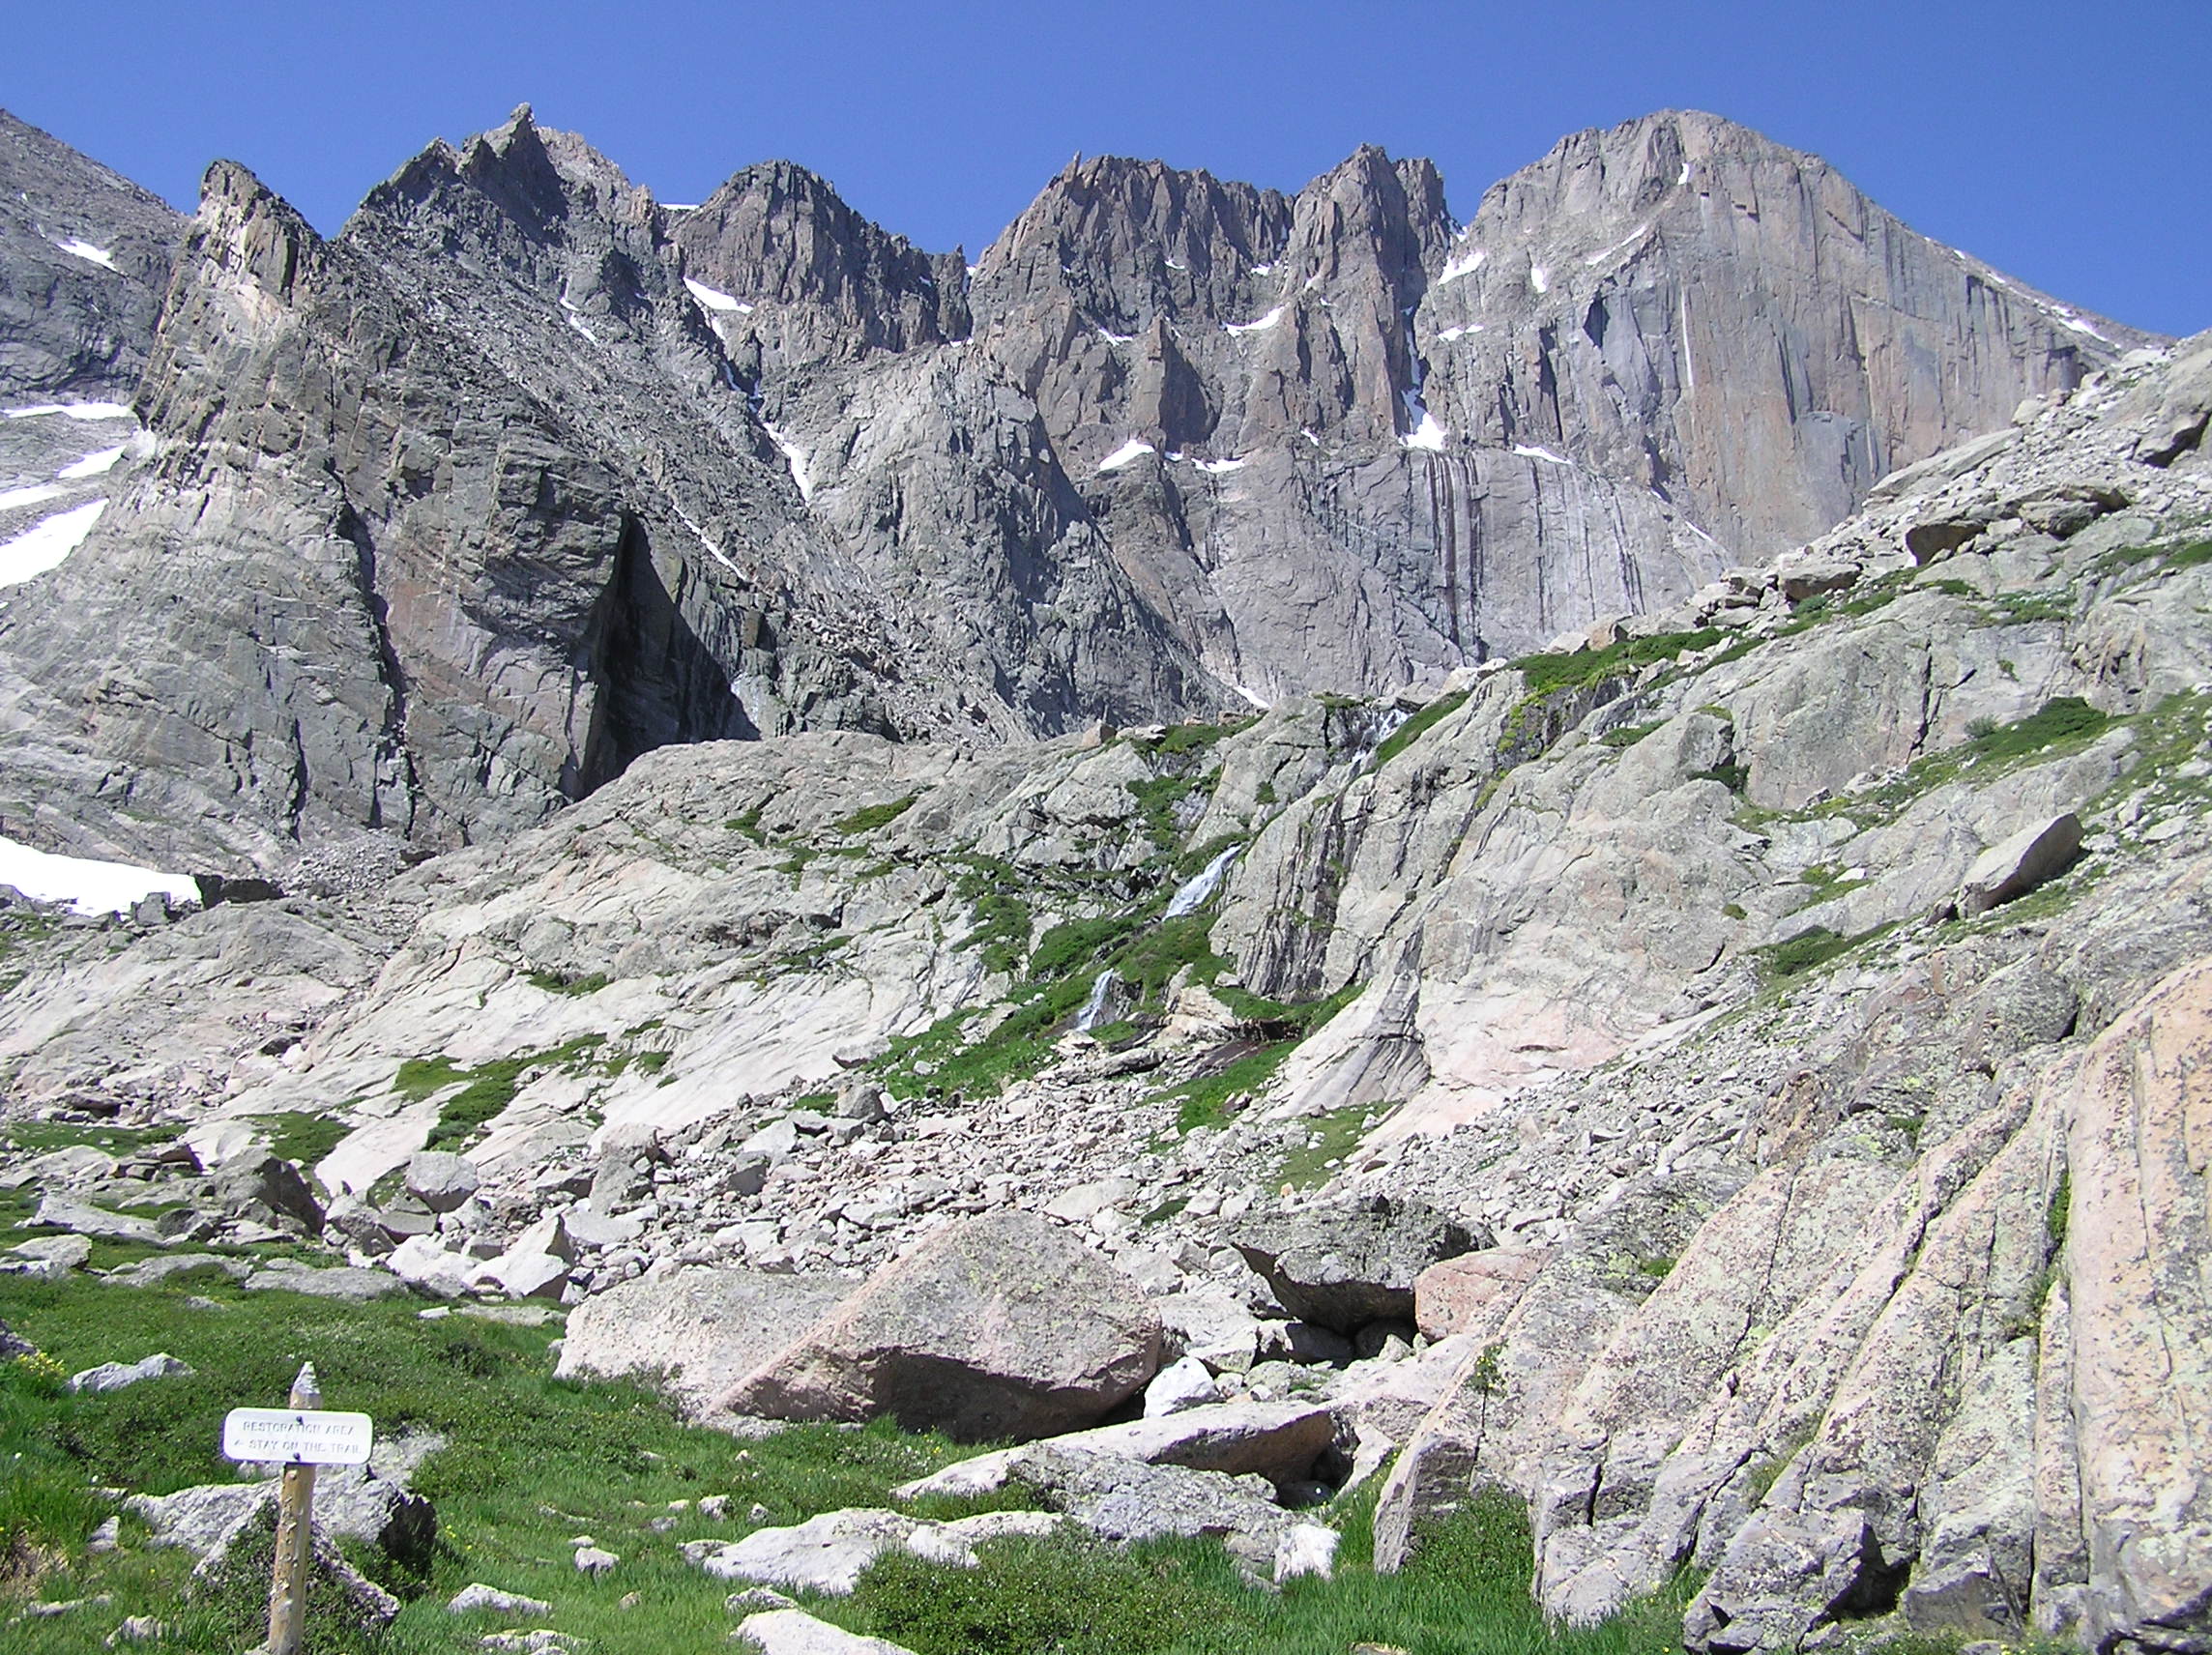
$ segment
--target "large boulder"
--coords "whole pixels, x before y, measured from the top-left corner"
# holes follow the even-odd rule
[[[464,1204],[480,1188],[480,1178],[476,1163],[461,1155],[444,1151],[424,1149],[410,1156],[405,1168],[405,1187],[434,1212],[452,1211]]]
[[[2025,894],[2067,869],[2080,855],[2082,839],[2082,824],[2071,811],[2025,827],[1986,851],[1970,867],[1962,885],[1958,904],[1961,914],[1969,916],[1986,913]]]
[[[1489,1242],[1462,1224],[1423,1205],[1375,1196],[1343,1206],[1269,1216],[1250,1222],[1235,1238],[1235,1245],[1290,1315],[1347,1334],[1377,1321],[1412,1321],[1415,1311],[1415,1282],[1425,1269]]]
[[[325,1213],[297,1164],[262,1150],[250,1150],[219,1166],[213,1181],[218,1201],[234,1215],[281,1228],[320,1234]]]
[[[556,1375],[562,1379],[637,1377],[660,1381],[687,1411],[706,1414],[748,1374],[785,1349],[830,1311],[850,1290],[850,1283],[726,1268],[691,1268],[654,1278],[639,1278],[588,1297],[570,1313]]]
[[[721,1402],[731,1411],[796,1420],[863,1420],[889,1414],[910,1430],[941,1429],[963,1440],[1047,1436],[1088,1425],[1142,1387],[1159,1366],[1161,1325],[1135,1286],[1106,1263],[1033,1213],[1005,1210],[941,1229],[911,1255],[882,1269],[832,1315],[740,1382]]]

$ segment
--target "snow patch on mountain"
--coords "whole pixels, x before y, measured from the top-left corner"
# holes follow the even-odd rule
[[[1156,451],[1154,446],[1132,437],[1098,463],[1098,472],[1108,472],[1119,471]]]
[[[189,877],[128,864],[44,853],[0,835],[0,882],[40,902],[66,903],[85,915],[127,911],[147,894],[160,892],[181,901],[198,902],[198,886]]]
[[[108,250],[77,239],[56,239],[55,245],[62,250],[74,256],[111,271],[117,270],[112,254]]]
[[[108,503],[103,497],[44,519],[30,529],[0,545],[0,586],[19,585],[60,565],[87,537]]]

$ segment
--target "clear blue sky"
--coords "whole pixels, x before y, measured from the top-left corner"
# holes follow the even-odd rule
[[[1463,218],[1487,186],[1574,130],[1676,105],[1710,109],[1819,153],[1917,228],[2070,301],[2138,325],[2180,334],[2212,326],[2212,172],[2204,149],[2212,97],[2212,5],[2203,0],[1466,0],[1462,3],[970,0],[849,0],[419,3],[0,0],[0,103],[188,208],[209,159],[242,160],[326,230],[335,230],[363,193],[434,135],[462,138],[529,100],[542,122],[578,131],[665,200],[695,201],[741,164],[788,157],[828,175],[859,210],[933,249],[986,244],[1072,153],[1130,153],[1292,189],[1366,141],[1436,160]]]

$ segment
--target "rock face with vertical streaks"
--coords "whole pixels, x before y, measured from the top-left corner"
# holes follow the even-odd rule
[[[0,591],[0,816],[45,844],[263,868],[368,828],[441,847],[526,827],[665,744],[833,728],[989,742],[1191,716],[1307,691],[1376,692],[1691,599],[1744,556],[1764,557],[1848,512],[1882,473],[2008,419],[2023,396],[2065,391],[2146,337],[2074,311],[1906,230],[1821,163],[1711,116],[1671,113],[1575,137],[1492,190],[1463,231],[1433,165],[1365,147],[1294,195],[1118,157],[1074,160],[976,261],[926,252],[858,216],[823,180],[787,161],[745,167],[697,207],[665,207],[577,136],[539,128],[527,110],[466,144],[431,143],[326,241],[236,164],[218,163],[169,276],[160,213],[45,135],[11,127],[16,188],[35,201],[106,202],[131,222],[106,269],[60,232],[1,257],[48,345],[22,384],[136,385],[142,432],[101,484],[105,505],[57,568]],[[119,288],[96,304],[40,279],[54,257]],[[168,280],[159,316],[129,295]]]

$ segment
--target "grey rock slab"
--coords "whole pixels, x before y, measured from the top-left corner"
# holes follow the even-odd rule
[[[247,1280],[254,1272],[254,1265],[247,1260],[221,1255],[199,1253],[149,1258],[112,1271],[105,1278],[108,1282],[129,1286],[151,1286],[177,1276],[206,1270],[218,1271],[239,1281]]]
[[[381,1297],[402,1291],[402,1284],[391,1274],[381,1270],[350,1266],[317,1267],[291,1261],[277,1261],[257,1270],[244,1282],[247,1291],[284,1291],[318,1296],[361,1301]]]
[[[18,1243],[11,1251],[15,1257],[47,1266],[56,1274],[80,1268],[88,1263],[91,1255],[91,1242],[82,1236],[74,1234],[36,1238]]]
[[[591,1640],[546,1627],[489,1634],[478,1639],[478,1648],[509,1655],[580,1655],[592,1646]]]
[[[852,1509],[823,1514],[797,1525],[761,1528],[736,1542],[698,1541],[687,1544],[683,1551],[694,1565],[716,1577],[837,1595],[849,1594],[867,1568],[885,1552],[905,1547],[911,1536],[931,1525],[891,1511]]]
[[[570,1263],[549,1253],[525,1251],[518,1248],[503,1254],[480,1266],[472,1275],[472,1285],[493,1287],[513,1298],[540,1298],[558,1301],[569,1280]]]
[[[55,1227],[81,1235],[159,1244],[164,1239],[153,1221],[114,1212],[62,1197],[48,1196],[42,1199],[31,1219],[35,1225]]]
[[[67,1184],[90,1182],[113,1176],[118,1165],[116,1158],[91,1145],[67,1147],[37,1157],[10,1171],[0,1181],[0,1187],[20,1187],[25,1184]]]
[[[250,1512],[272,1497],[269,1481],[200,1485],[160,1496],[132,1495],[126,1507],[148,1524],[153,1545],[182,1547],[202,1558],[214,1553]]]
[[[552,1613],[552,1606],[544,1601],[507,1591],[480,1582],[473,1582],[454,1595],[447,1605],[448,1612],[457,1615],[478,1612],[488,1612],[506,1615],[542,1617]]]
[[[1072,1224],[1086,1223],[1101,1211],[1125,1204],[1136,1194],[1138,1186],[1135,1180],[1123,1177],[1112,1177],[1082,1184],[1063,1192],[1046,1204],[1042,1209],[1046,1215]]]
[[[133,1363],[106,1363],[73,1374],[67,1383],[72,1392],[93,1394],[110,1392],[152,1379],[191,1376],[195,1372],[189,1365],[166,1352],[158,1352]]]
[[[1234,1553],[1248,1561],[1273,1558],[1278,1544],[1299,1521],[1274,1501],[1268,1483],[1256,1475],[1235,1476],[1173,1466],[1156,1466],[1112,1457],[1063,1454],[1045,1444],[1032,1444],[1015,1457],[1010,1475],[1035,1493],[1048,1509],[1063,1513],[1073,1524],[1104,1539],[1124,1543],[1172,1536],[1223,1538]]]
[[[481,1177],[474,1162],[461,1155],[438,1150],[422,1150],[409,1157],[404,1175],[406,1189],[436,1213],[450,1212],[463,1205],[479,1189]]]
[[[1309,1477],[1317,1460],[1336,1446],[1339,1431],[1329,1407],[1324,1404],[1237,1400],[1191,1408],[1162,1416],[1130,1421],[1049,1438],[1042,1444],[1064,1456],[1092,1455],[1241,1475],[1255,1472],[1279,1485]],[[955,1463],[931,1475],[893,1489],[894,1496],[906,1501],[928,1495],[965,1496],[995,1492],[1004,1486],[1022,1448],[994,1451]]]
[[[739,1382],[720,1405],[735,1412],[796,1420],[894,1418],[909,1429],[943,1429],[964,1439],[1043,1436],[1089,1424],[1140,1388],[1157,1368],[1161,1334],[1157,1319],[1127,1278],[1044,1220],[1019,1211],[965,1219],[940,1229],[905,1258],[883,1268],[810,1332]]]
[[[796,1608],[756,1611],[741,1622],[733,1637],[762,1651],[762,1655],[914,1655],[911,1650],[888,1640],[856,1634],[810,1615]]]
[[[644,1224],[633,1218],[609,1216],[589,1206],[579,1205],[563,1209],[561,1217],[566,1234],[579,1247],[607,1248],[625,1245],[639,1238],[644,1234]]]

